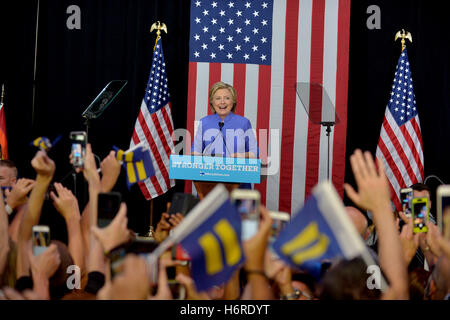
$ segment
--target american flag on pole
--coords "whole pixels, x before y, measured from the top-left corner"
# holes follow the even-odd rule
[[[152,199],[166,192],[175,185],[175,181],[169,178],[169,158],[174,146],[172,138],[173,128],[173,124],[169,92],[161,38],[158,37],[154,50],[151,69],[145,95],[135,125],[130,145],[130,149],[141,142],[148,144],[151,154],[155,175],[139,183],[142,192],[147,200]]]
[[[341,196],[345,173],[345,155],[347,116],[348,63],[350,12],[350,0],[229,0],[225,1],[211,0],[192,0],[191,5],[187,128],[193,138],[199,120],[210,113],[208,105],[208,91],[211,85],[218,81],[223,81],[233,86],[237,92],[237,102],[236,113],[249,119],[256,131],[262,162],[279,160],[279,170],[254,188],[261,192],[262,202],[271,210],[293,212],[301,206],[304,200],[318,182],[327,179],[327,140],[325,129],[309,120],[301,101],[296,92],[296,82],[321,83],[329,94],[341,121],[332,129],[330,148],[331,178]],[[192,191],[192,184],[186,183],[186,192]],[[278,130],[278,134],[269,139],[272,130]]]
[[[376,157],[380,158],[384,163],[387,176],[389,180],[392,198],[397,209],[401,209],[400,200],[400,189],[407,187],[415,183],[422,182],[424,178],[424,162],[421,132],[409,62],[406,47],[400,55],[396,69],[395,75],[389,102],[386,109],[376,152]]]

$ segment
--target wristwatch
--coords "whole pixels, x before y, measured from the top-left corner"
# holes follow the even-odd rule
[[[11,215],[12,214],[14,210],[8,205],[10,204],[5,203],[5,209],[8,214],[9,215]]]

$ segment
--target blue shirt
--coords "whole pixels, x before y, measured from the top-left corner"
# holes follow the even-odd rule
[[[207,116],[201,119],[191,150],[205,155],[221,155],[225,157],[229,157],[234,153],[239,153],[252,152],[257,158],[259,154],[257,143],[250,121],[246,118],[235,114],[231,112],[223,121],[223,126],[221,129],[219,124],[223,120],[216,114]]]

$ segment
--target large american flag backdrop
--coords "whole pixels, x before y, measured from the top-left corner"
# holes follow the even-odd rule
[[[278,149],[270,152],[273,141],[269,141],[269,159],[280,156],[280,169],[255,187],[261,194],[263,203],[271,210],[292,212],[302,205],[305,198],[319,181],[327,179],[327,139],[324,128],[309,121],[305,109],[296,93],[296,83],[301,82],[319,83],[323,85],[335,106],[341,122],[332,129],[330,150],[332,181],[342,196],[345,171],[345,147],[346,141],[350,0],[261,0],[247,1],[191,0],[189,76],[187,128],[193,137],[199,120],[211,112],[208,106],[208,90],[214,82],[223,81],[234,86],[237,91],[237,104],[236,113],[249,119],[256,133],[260,148],[266,144],[258,135],[259,129],[279,129]],[[186,183],[186,192],[191,192],[193,187],[191,183]]]
[[[424,168],[423,145],[419,120],[412,80],[409,61],[406,48],[404,49],[399,58],[396,70],[389,101],[386,109],[376,152],[376,156],[384,162],[386,174],[390,183],[391,195],[394,203],[397,209],[401,210],[400,199],[400,189],[407,187],[415,183],[424,181]]]

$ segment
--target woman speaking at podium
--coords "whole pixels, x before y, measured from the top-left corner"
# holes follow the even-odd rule
[[[201,119],[191,150],[192,155],[232,157],[249,158],[258,158],[258,153],[257,142],[249,120],[247,118],[234,114],[236,106],[236,90],[230,85],[223,82],[217,82],[209,89],[209,105],[213,113]]]

